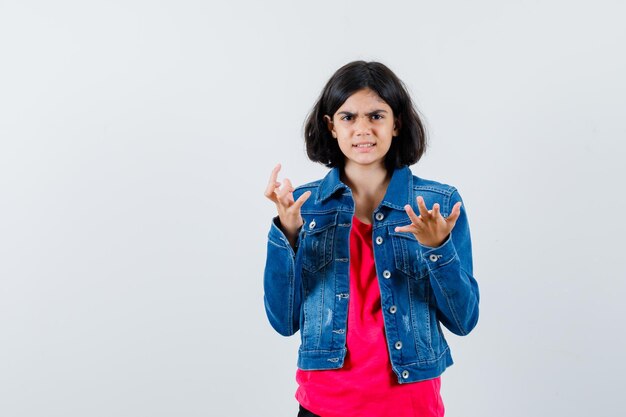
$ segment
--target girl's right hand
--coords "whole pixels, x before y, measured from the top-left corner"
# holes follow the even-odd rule
[[[312,191],[305,191],[295,202],[293,196],[294,188],[289,180],[285,178],[282,188],[279,188],[282,184],[276,180],[281,167],[280,162],[273,169],[266,189],[264,195],[276,204],[282,232],[283,231],[293,247],[296,241],[299,229],[303,224],[303,220],[300,214],[300,210],[305,201],[310,197]]]

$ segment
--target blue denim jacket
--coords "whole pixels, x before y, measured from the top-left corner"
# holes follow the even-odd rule
[[[440,323],[456,335],[467,335],[475,326],[478,319],[479,289],[472,273],[471,240],[465,208],[461,205],[461,213],[451,233],[441,246],[434,248],[421,245],[411,233],[394,232],[395,227],[409,224],[410,220],[403,207],[409,203],[417,213],[416,197],[421,194],[428,209],[438,202],[442,216],[448,216],[455,203],[462,200],[454,187],[414,176],[407,166],[394,171],[384,199],[374,211],[372,233],[374,256],[381,296],[382,311],[390,361],[400,383],[408,383],[437,377],[453,362]],[[341,182],[339,168],[333,168],[323,179],[300,186],[294,192],[294,200],[309,189],[312,194],[300,210],[304,223],[298,234],[295,252],[279,227],[278,216],[273,219],[268,236],[267,257],[264,276],[265,308],[270,323],[278,333],[287,336],[300,330],[301,342],[298,354],[298,367],[304,370],[322,370],[342,367],[345,358],[349,289],[349,236],[355,207],[350,188]]]

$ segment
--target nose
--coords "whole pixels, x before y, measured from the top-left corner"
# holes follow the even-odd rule
[[[365,116],[366,117],[361,117],[357,118],[357,119],[354,126],[355,126],[355,133],[358,135],[367,135],[371,134],[371,126],[370,122],[369,117]]]

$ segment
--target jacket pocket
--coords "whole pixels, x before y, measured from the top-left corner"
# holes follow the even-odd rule
[[[329,214],[303,214],[304,222],[302,230],[300,250],[302,250],[302,265],[304,269],[310,272],[315,272],[320,270],[333,260],[333,245],[336,226],[337,212]]]
[[[396,269],[402,272],[408,276],[417,279],[421,279],[426,277],[428,273],[427,267],[421,257],[421,249],[419,243],[413,234],[395,231],[395,226],[389,226],[388,231],[392,239],[394,260]]]

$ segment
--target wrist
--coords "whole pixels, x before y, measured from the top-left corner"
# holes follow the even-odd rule
[[[280,229],[283,232],[290,242],[295,241],[298,235],[299,231],[302,226],[302,222],[300,225],[286,225],[282,222],[281,221],[279,216],[277,223],[277,225]]]
[[[431,248],[435,248],[439,247],[445,243],[448,238],[449,235],[445,235],[447,236],[442,239],[438,240],[426,241],[419,241],[419,239],[418,238],[418,242],[423,246]]]

